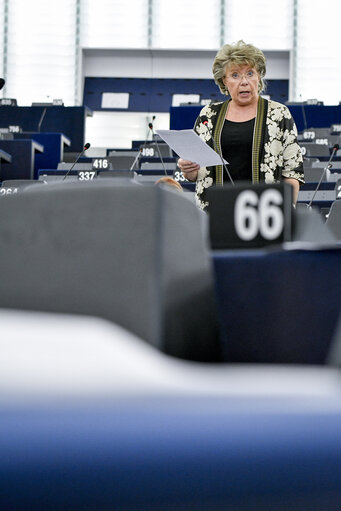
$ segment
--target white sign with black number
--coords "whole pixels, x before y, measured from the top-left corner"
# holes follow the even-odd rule
[[[290,241],[292,230],[291,226],[292,220],[292,188],[288,183],[270,185],[260,184],[256,185],[248,184],[227,185],[223,187],[215,187],[208,190],[211,248],[223,248],[260,247],[265,245]]]

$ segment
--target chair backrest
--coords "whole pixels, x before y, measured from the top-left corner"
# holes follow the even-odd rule
[[[311,242],[320,243],[332,243],[336,242],[335,237],[322,218],[321,214],[315,209],[307,209],[307,204],[297,204],[294,216],[293,229],[293,241]]]
[[[326,221],[326,224],[330,230],[334,235],[336,239],[341,241],[341,200],[339,199],[333,202],[331,207],[329,213],[328,217]]]
[[[0,307],[55,312],[67,312],[97,316],[114,321],[170,355],[199,360],[215,360],[219,358],[218,336],[212,270],[207,244],[202,233],[201,212],[179,192],[152,186],[119,186],[111,184],[112,180],[101,180],[90,183],[66,183],[33,188],[22,194],[2,198],[0,202],[0,266],[2,278],[0,290]]]

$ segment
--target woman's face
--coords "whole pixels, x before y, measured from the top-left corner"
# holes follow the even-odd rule
[[[260,81],[260,77],[255,68],[252,68],[247,64],[240,66],[227,66],[223,83],[227,88],[231,96],[231,99],[237,104],[241,106],[246,106],[251,105],[257,102],[259,97],[258,89]]]

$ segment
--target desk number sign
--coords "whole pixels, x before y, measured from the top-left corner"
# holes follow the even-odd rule
[[[243,248],[260,247],[272,244],[277,244],[291,239],[292,227],[292,188],[290,184],[282,183],[273,185],[259,184],[255,185],[247,184],[227,185],[223,187],[215,187],[207,191],[210,205],[209,212],[210,236],[212,248]]]
[[[110,168],[110,160],[109,162],[108,158],[94,158],[92,161],[92,169],[96,171],[107,170],[111,169]]]
[[[0,196],[10,195],[17,194],[18,192],[18,188],[16,187],[3,187],[3,185],[0,189]]]

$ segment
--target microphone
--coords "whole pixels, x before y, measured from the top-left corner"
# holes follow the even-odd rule
[[[166,169],[161,153],[159,146],[159,145],[155,136],[154,130],[152,122],[151,121],[148,125],[150,129],[152,134],[152,138],[156,146],[161,162],[164,172],[166,176],[168,175]],[[155,118],[155,116],[153,116],[152,120],[156,119]]]
[[[90,143],[86,143],[84,146],[83,151],[81,151],[72,165],[65,175],[63,179],[63,181],[64,181],[80,158],[84,153],[90,147]]]
[[[204,124],[207,130],[211,136],[215,150],[218,154],[221,160],[223,166],[225,170],[232,185],[234,185],[234,182],[223,159],[222,155],[216,144],[212,133],[208,126],[208,120],[207,116],[201,116],[202,124]]]
[[[333,146],[331,155],[327,164],[324,168],[320,179],[313,195],[310,201],[307,206],[307,210],[311,208],[311,205],[316,194],[319,189],[321,183],[323,179],[325,174],[332,166],[331,162],[336,153],[339,149],[339,144],[335,143],[334,146]]]
[[[5,79],[1,78],[0,79],[0,90],[4,87],[5,83]]]
[[[142,153],[144,149],[145,150],[146,147],[148,142],[148,137],[150,132],[150,128],[148,124],[148,126],[146,136],[142,147],[141,150]],[[153,116],[152,120],[156,119],[155,118],[155,116]]]

